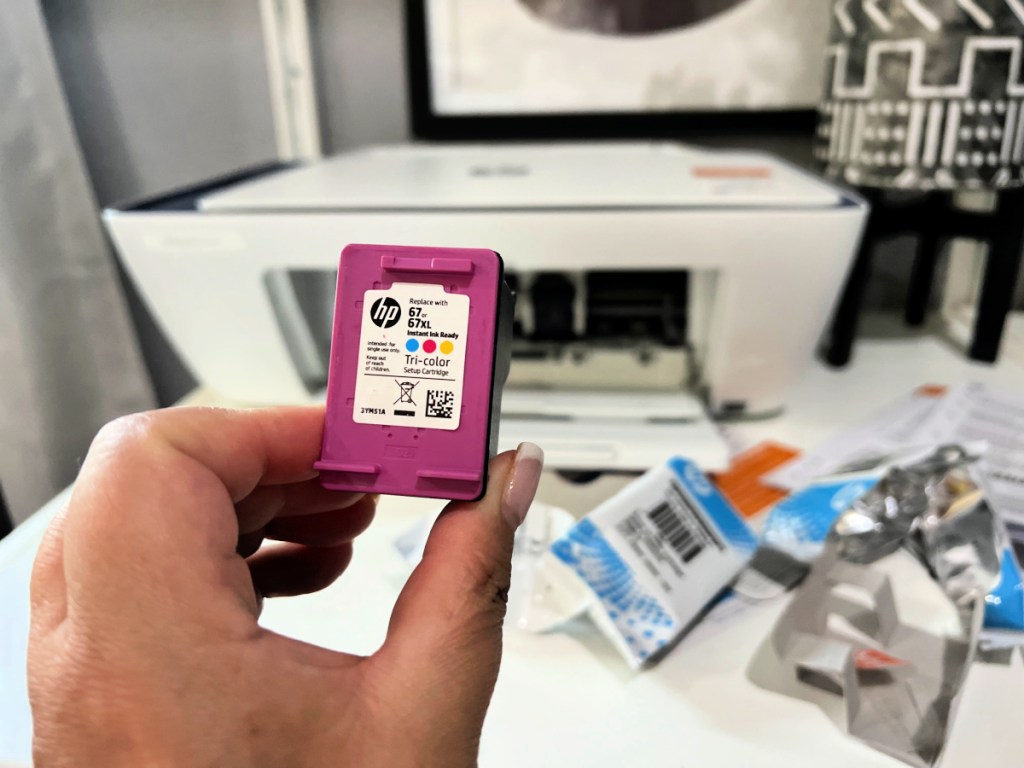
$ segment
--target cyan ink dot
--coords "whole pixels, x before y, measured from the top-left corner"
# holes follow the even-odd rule
[[[406,348],[409,353],[414,353],[419,350],[420,345],[418,340],[414,339],[409,339],[406,344]]]

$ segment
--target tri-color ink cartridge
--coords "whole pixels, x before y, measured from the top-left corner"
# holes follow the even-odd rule
[[[474,501],[485,493],[489,458],[496,452],[501,394],[509,368],[513,297],[504,280],[502,257],[490,250],[367,245],[348,245],[340,258],[321,460],[315,464],[323,487],[336,490]]]

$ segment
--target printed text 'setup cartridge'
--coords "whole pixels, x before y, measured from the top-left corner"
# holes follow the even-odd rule
[[[504,281],[501,256],[490,250],[351,245],[345,248],[340,259],[322,451],[317,467],[324,487],[340,490],[473,501],[484,495],[488,461],[496,450],[501,391],[508,373],[513,297]]]

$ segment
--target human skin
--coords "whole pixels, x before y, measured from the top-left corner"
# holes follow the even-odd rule
[[[270,632],[257,624],[263,599],[313,592],[333,582],[351,561],[353,540],[371,523],[377,499],[323,490],[310,467],[319,456],[323,415],[321,407],[237,412],[212,409],[173,409],[128,417],[105,427],[92,445],[67,508],[55,520],[42,543],[33,572],[28,684],[34,719],[34,757],[37,768],[72,766],[458,766],[475,764],[481,730],[501,660],[501,633],[514,533],[526,514],[539,480],[543,454],[529,444],[492,460],[487,494],[480,502],[450,504],[434,526],[423,559],[399,596],[383,647],[366,657],[327,650]],[[260,548],[265,539],[285,542]]]

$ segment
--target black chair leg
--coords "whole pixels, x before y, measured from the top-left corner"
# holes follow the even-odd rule
[[[969,350],[969,356],[976,361],[993,363],[997,360],[1007,314],[1011,308],[1024,254],[1024,190],[1008,190],[1000,193],[981,290],[976,309],[976,319],[973,337]]]
[[[13,531],[13,520],[7,508],[3,494],[2,487],[0,487],[0,539],[2,539],[7,535]]]
[[[919,233],[908,286],[905,309],[905,321],[908,326],[915,327],[921,326],[925,321],[932,293],[937,266],[942,252],[941,239],[932,231]]]
[[[874,248],[878,214],[873,210],[869,217],[861,243],[838,305],[833,319],[828,341],[822,356],[825,362],[832,367],[843,367],[848,364],[852,356],[852,350],[865,293],[870,273],[871,258]],[[874,199],[869,201],[874,205],[878,199]]]

